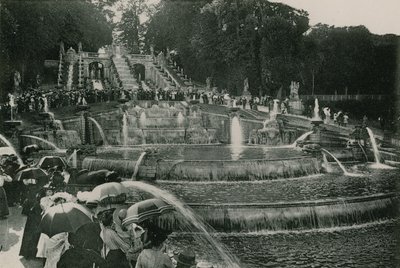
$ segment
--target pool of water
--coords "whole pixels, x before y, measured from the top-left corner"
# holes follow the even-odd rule
[[[98,158],[112,158],[110,159],[120,158],[137,159],[141,153],[147,148],[155,150],[158,158],[168,160],[212,160],[228,160],[251,159],[268,159],[273,160],[291,158],[302,157],[306,155],[299,149],[280,147],[280,148],[257,146],[241,146],[237,147],[226,145],[169,145],[160,145],[130,148],[116,147],[98,149]]]
[[[400,238],[399,226],[400,220],[392,220],[379,223],[368,224],[363,226],[344,228],[337,228],[320,231],[294,232],[287,232],[263,234],[216,234],[217,238],[225,244],[228,249],[240,259],[241,267],[248,268],[275,267],[369,267],[400,267],[400,256],[398,252],[398,242]],[[176,233],[169,239],[170,247],[176,250],[189,247],[195,251],[199,260],[209,259],[211,254],[206,252],[203,247],[188,235]]]
[[[268,203],[331,199],[370,195],[395,192],[400,188],[400,170],[371,170],[371,172],[365,174],[361,177],[357,177],[345,176],[341,174],[323,174],[291,179],[283,179],[262,181],[244,182],[183,182],[157,181],[156,186],[171,192],[187,203],[204,203],[208,204],[219,203]]]

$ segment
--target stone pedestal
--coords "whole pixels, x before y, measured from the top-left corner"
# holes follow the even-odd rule
[[[304,108],[303,104],[301,100],[289,100],[289,113],[291,114],[302,115],[304,110]]]

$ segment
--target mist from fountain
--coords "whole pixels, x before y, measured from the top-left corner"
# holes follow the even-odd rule
[[[104,146],[108,146],[109,145],[107,141],[106,137],[102,128],[100,124],[92,117],[88,117],[88,119],[92,121],[96,126],[102,139],[103,143]]]
[[[136,179],[139,168],[140,165],[143,160],[145,155],[146,155],[146,152],[142,152],[139,157],[135,165],[134,171],[132,175],[131,179],[134,180]]]
[[[179,112],[177,118],[177,123],[178,127],[183,127],[184,117],[182,113],[183,112]]]
[[[11,142],[2,135],[0,133],[0,140],[7,145],[7,147],[11,148],[13,152],[17,157],[18,159],[18,163],[21,165],[23,165],[23,162],[21,156],[19,155],[14,147]]]
[[[376,163],[370,166],[377,169],[393,169],[394,167],[389,166],[382,163],[381,162],[380,158],[381,160],[380,152],[379,152],[376,140],[372,130],[370,128],[366,127],[371,143],[372,148],[373,150],[375,162]]]
[[[173,206],[184,218],[186,222],[182,222],[179,226],[194,234],[194,238],[202,245],[211,247],[211,252],[216,252],[223,263],[223,265],[214,267],[222,267],[237,268],[241,267],[238,259],[228,251],[224,245],[212,237],[210,233],[213,231],[212,227],[208,226],[195,212],[181,201],[174,195],[167,191],[158,188],[152,185],[138,181],[125,181],[121,183],[128,188],[132,188],[136,190],[141,190],[165,201]],[[194,226],[195,230],[192,230]]]
[[[39,137],[30,135],[21,135],[21,137],[25,137],[40,141],[52,147],[57,151],[60,152],[65,151],[61,149],[54,144],[54,143]]]

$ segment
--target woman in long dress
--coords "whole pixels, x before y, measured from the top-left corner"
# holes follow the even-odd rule
[[[27,202],[25,203],[26,207],[26,211],[27,219],[24,230],[21,246],[19,255],[24,257],[28,259],[36,257],[37,253],[37,247],[41,233],[39,226],[41,221],[42,213],[42,209],[40,205],[40,200],[43,195],[44,191],[40,191],[37,195],[34,200],[31,201],[34,203],[29,202],[29,207]],[[45,194],[50,194],[50,191]]]
[[[9,215],[9,211],[7,198],[6,193],[3,187],[5,181],[6,182],[12,182],[12,178],[10,176],[3,172],[3,170],[0,166],[0,219],[4,218]]]

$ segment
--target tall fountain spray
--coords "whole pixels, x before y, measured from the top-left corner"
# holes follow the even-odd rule
[[[0,134],[0,140],[6,145],[10,148],[17,157],[18,159],[18,163],[21,165],[23,165],[23,163],[22,159],[18,153],[17,152],[13,145],[12,145],[10,141],[7,140],[4,136]]]
[[[243,149],[242,145],[244,141],[242,131],[239,120],[237,116],[236,116],[232,118],[231,127],[231,154],[232,160],[239,160],[240,158],[240,154],[242,153]]]
[[[92,121],[96,126],[102,139],[103,143],[103,145],[107,146],[109,145],[107,141],[106,137],[103,130],[101,126],[94,118],[90,117],[87,118]]]
[[[68,71],[67,89],[71,90],[73,81],[73,65],[74,64],[70,63]]]
[[[143,111],[140,115],[140,116],[139,120],[140,128],[144,129],[142,128],[146,128],[147,124],[147,119],[145,111],[144,113]]]
[[[271,112],[270,113],[270,119],[274,120],[279,112],[279,101],[278,99],[274,99],[273,102],[273,108]]]
[[[231,127],[231,144],[234,146],[241,146],[243,143],[243,138],[242,131],[239,120],[237,116],[235,116],[232,118]]]
[[[61,51],[60,50],[59,61],[58,71],[57,86],[60,87],[61,87],[62,81],[62,64],[63,58],[62,54],[63,55]]]
[[[183,116],[182,112],[179,112],[177,118],[177,123],[178,127],[182,127],[183,125],[184,120],[184,116]]]
[[[274,99],[273,102],[273,107],[269,114],[269,118],[264,121],[263,124],[263,128],[266,129],[268,123],[274,120],[276,120],[277,115],[279,112],[279,101],[278,99]]]
[[[48,101],[47,97],[44,97],[43,99],[44,105],[44,109],[43,107],[44,112],[49,113]]]
[[[121,183],[128,188],[131,188],[135,190],[140,190],[151,194],[156,197],[164,200],[175,207],[176,211],[185,216],[185,222],[183,222],[181,227],[183,231],[188,231],[192,233],[198,233],[194,238],[202,245],[211,247],[211,253],[216,253],[223,263],[219,266],[215,267],[222,267],[237,268],[241,267],[239,260],[235,256],[231,254],[225,246],[217,240],[213,238],[211,234],[210,235],[211,228],[205,224],[203,220],[190,208],[172,194],[166,191],[149,184],[138,181],[126,181]],[[192,230],[194,226],[196,230]]]
[[[78,87],[81,88],[83,87],[83,64],[81,51],[79,55],[78,66]]]
[[[128,117],[126,113],[126,112],[123,113],[122,124],[122,129],[123,141],[123,145],[126,146],[128,145]]]
[[[317,97],[315,100],[314,111],[313,117],[312,120],[323,120],[320,118],[319,111],[319,105]]]

